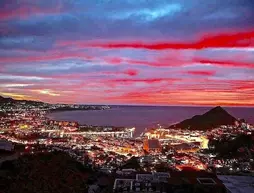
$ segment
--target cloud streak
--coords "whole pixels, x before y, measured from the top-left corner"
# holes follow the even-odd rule
[[[104,42],[100,43],[80,42],[60,42],[56,44],[62,46],[67,46],[71,45],[73,46],[77,46],[81,48],[91,47],[109,49],[122,49],[126,48],[135,49],[161,50],[172,49],[196,49],[198,50],[208,48],[249,48],[249,47],[253,48],[254,44],[253,42],[254,36],[254,30],[250,30],[252,31],[233,33],[214,35],[206,35],[202,37],[197,41],[191,42],[157,42],[153,43],[139,42],[132,41],[134,42]]]

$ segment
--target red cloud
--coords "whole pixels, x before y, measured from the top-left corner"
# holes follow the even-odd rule
[[[224,82],[230,85],[233,89],[242,90],[249,90],[253,92],[254,95],[254,79],[252,80],[225,80]]]
[[[112,89],[109,90],[114,94],[112,96],[102,96],[103,100],[121,103],[131,103],[173,105],[221,105],[244,106],[253,106],[254,104],[253,98],[254,90],[254,80],[214,80],[204,77],[198,77],[182,79],[181,82],[176,81],[179,79],[167,78],[148,78],[138,79],[139,78],[130,79],[132,78],[107,80],[95,79],[90,80],[88,79],[82,79],[82,82],[76,82],[70,85],[61,83],[63,82],[57,79],[63,77],[55,76],[46,82],[33,83],[33,85],[22,88],[16,89],[15,92],[18,93],[24,92],[29,93],[29,90],[38,90],[49,89],[60,94],[58,102],[68,98],[70,93],[81,96],[85,88],[86,94],[84,97],[94,96],[95,93],[89,89],[95,86],[102,89],[106,86],[112,85]],[[120,84],[136,83],[137,82],[146,82],[150,86],[142,89],[133,87],[116,87]],[[168,83],[175,82],[169,86],[171,87],[165,87],[165,85],[153,84],[162,82],[163,81],[168,81]],[[35,97],[37,95],[31,92],[31,96]],[[47,100],[55,100],[49,96]],[[72,102],[78,102],[74,98]],[[65,77],[69,79],[74,77]],[[17,84],[22,82],[16,81]],[[42,99],[47,99],[42,96]]]
[[[254,31],[250,31],[246,32],[230,33],[225,34],[213,35],[205,35],[197,41],[193,42],[188,42],[184,43],[180,42],[163,42],[147,43],[134,41],[130,42],[103,42],[99,43],[79,42],[58,42],[57,45],[63,45],[61,46],[70,45],[75,45],[79,47],[94,47],[110,49],[120,49],[124,48],[139,49],[161,50],[168,49],[195,49],[214,48],[218,48],[247,47],[253,47],[254,45],[253,41],[254,37]]]
[[[241,59],[234,61],[227,60],[229,61],[221,60],[210,59],[200,58],[185,58],[185,60],[181,60],[181,59],[177,57],[173,57],[171,58],[166,59],[160,58],[156,58],[156,61],[148,61],[142,60],[126,59],[122,61],[125,61],[126,63],[133,64],[144,65],[158,67],[162,67],[173,66],[171,67],[178,66],[182,66],[188,64],[194,63],[209,64],[207,63],[218,66],[231,67],[237,67],[254,68],[254,63],[250,63],[238,61]]]
[[[198,70],[196,71],[189,71],[185,72],[188,74],[195,75],[207,76],[211,76],[215,75],[216,72],[214,71],[202,71]]]
[[[149,104],[178,105],[214,105],[235,106],[254,106],[253,100],[249,94],[244,92],[240,93],[233,90],[224,91],[219,89],[206,90],[205,88],[201,89],[201,88],[194,90],[193,89],[189,90],[178,90],[177,88],[173,90],[165,90],[161,92],[148,89],[148,90],[133,91],[122,94],[117,96],[111,96],[106,99],[113,100],[119,102],[132,103]]]
[[[238,61],[229,61],[228,59],[228,61],[208,59],[195,58],[194,60],[193,58],[193,62],[199,62],[197,63],[207,64],[209,63],[214,65],[225,66],[235,67],[239,67],[254,68],[254,63],[249,63]]]
[[[129,69],[125,71],[116,71],[118,72],[114,71],[105,71],[101,72],[102,74],[113,75],[122,75],[122,74],[130,76],[134,76],[138,75],[139,71],[138,73],[138,70],[134,69]],[[101,73],[94,73],[95,76],[97,74],[98,75]],[[91,76],[91,73],[90,74]]]
[[[157,83],[165,81],[170,82],[178,81],[182,79],[172,78],[145,78],[143,79],[117,79],[109,80],[109,82],[122,83],[135,83],[139,82],[150,83]]]
[[[138,75],[138,71],[134,69],[128,69],[130,70],[126,70],[124,73],[130,76],[134,76]]]
[[[254,95],[254,83],[248,85],[244,85],[236,87],[237,90],[243,90],[241,91],[247,90],[248,92],[248,90],[253,92]]]

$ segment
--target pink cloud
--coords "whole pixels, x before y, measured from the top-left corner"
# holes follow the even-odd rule
[[[122,63],[124,59],[120,57],[107,57],[103,58],[104,61],[111,64],[118,64]]]
[[[194,71],[186,71],[187,74],[193,75],[208,76],[212,76],[216,74],[216,72],[214,71],[208,70],[206,71],[196,70]]]

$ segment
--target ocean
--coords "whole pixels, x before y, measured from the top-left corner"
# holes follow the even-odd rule
[[[112,108],[107,110],[81,111],[70,111],[56,112],[48,114],[48,118],[56,120],[76,121],[82,124],[94,125],[101,126],[113,126],[136,127],[136,135],[137,135],[143,132],[145,128],[150,128],[155,127],[159,124],[164,127],[170,126],[175,123],[191,117],[195,115],[199,115],[204,113],[213,107],[187,107],[157,106],[112,106]],[[249,122],[249,123],[254,124],[254,108],[234,107],[225,107],[224,109],[228,111],[232,115],[237,118],[243,118]]]

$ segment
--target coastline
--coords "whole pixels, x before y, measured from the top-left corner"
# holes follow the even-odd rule
[[[119,127],[136,127],[135,136],[137,136],[146,130],[144,129],[155,128],[159,123],[162,127],[167,128],[184,120],[191,118],[196,115],[201,115],[209,110],[208,108],[198,107],[185,108],[181,107],[148,107],[144,106],[140,108],[136,107],[124,106],[114,106],[109,109],[104,109],[111,111],[95,110],[91,110],[93,111],[81,109],[68,110],[64,109],[65,110],[49,111],[46,116],[51,119],[62,121],[64,120],[77,122],[81,125],[106,126]],[[230,111],[228,112],[237,118],[246,118],[248,123],[253,124],[254,120],[250,115],[254,113],[254,109],[250,108],[233,108],[229,109],[225,109]]]
[[[59,108],[57,109],[51,109],[47,112],[50,113],[60,112],[71,111],[87,111],[102,110],[107,110],[105,109],[94,109],[90,108],[88,109],[84,109],[80,108],[82,109],[76,108]]]
[[[55,109],[48,111],[47,112],[45,115],[46,118],[51,119],[49,118],[51,114],[57,113],[68,112],[81,111],[79,112],[85,111],[83,112],[88,111],[103,111],[108,110],[113,108],[99,109],[91,109],[93,108],[87,109],[82,109],[71,108],[67,109]],[[121,128],[122,129],[126,127],[124,126],[107,125],[106,125],[87,124],[87,123],[79,123],[80,122],[78,120],[72,120],[70,121],[77,122],[78,122],[79,124],[79,126],[84,127],[95,127],[99,128],[102,127],[106,127],[119,128],[117,129]],[[58,119],[52,119],[52,121],[68,121],[70,120]]]

